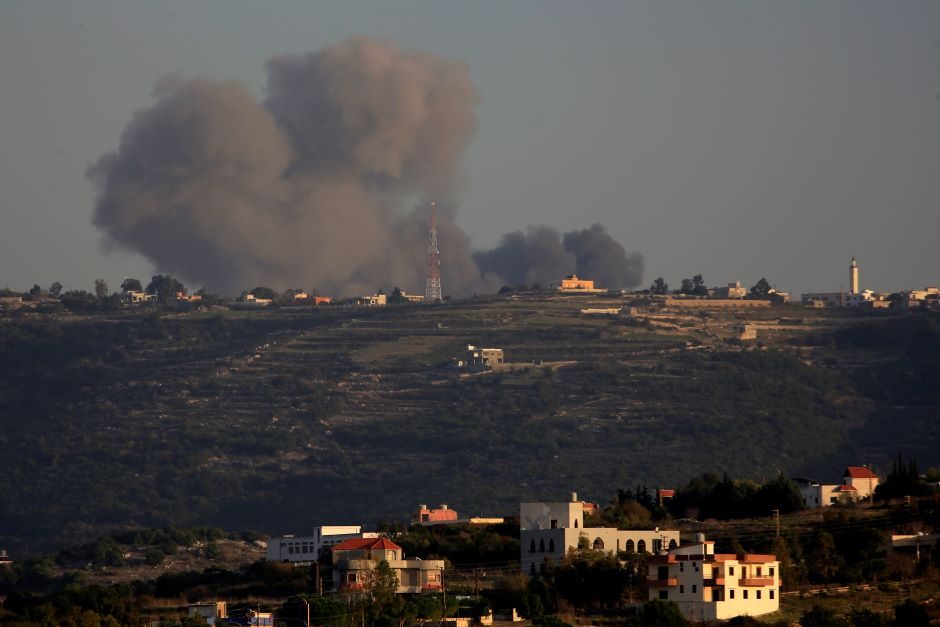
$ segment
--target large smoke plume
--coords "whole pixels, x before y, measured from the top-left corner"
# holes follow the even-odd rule
[[[338,295],[370,292],[383,285],[420,291],[424,282],[427,213],[401,208],[437,199],[444,291],[455,295],[493,290],[504,283],[545,282],[576,271],[614,288],[638,285],[643,261],[637,254],[629,256],[599,225],[562,236],[548,227],[530,228],[528,235],[509,233],[497,249],[472,255],[468,238],[455,224],[457,164],[475,131],[478,96],[464,64],[398,48],[391,42],[354,38],[311,54],[277,57],[268,62],[267,99],[261,104],[243,84],[198,78],[160,80],[154,91],[154,104],[136,114],[124,130],[117,152],[103,156],[88,172],[98,192],[94,221],[112,242],[142,253],[160,270],[230,293],[262,283],[277,288],[316,287]]]

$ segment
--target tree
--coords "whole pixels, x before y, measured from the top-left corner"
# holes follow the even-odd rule
[[[697,274],[692,278],[693,288],[693,293],[697,295],[707,295],[707,288],[703,277],[701,274]]]
[[[686,278],[681,280],[681,285],[679,291],[683,294],[692,294],[694,290],[694,285],[691,279]]]
[[[41,293],[41,289],[39,285],[38,284],[34,284],[34,286],[30,289],[28,293],[30,297],[33,297],[37,296]]]
[[[662,277],[658,277],[653,283],[650,288],[650,292],[654,294],[666,294],[668,291],[668,285]]]
[[[857,609],[852,611],[848,617],[852,627],[886,627],[886,622],[883,616],[874,612],[870,609]]]
[[[925,608],[912,599],[907,599],[902,603],[895,606],[895,618],[891,625],[894,627],[928,627],[931,621]]]
[[[639,615],[628,624],[632,627],[685,627],[689,624],[675,603],[670,601],[655,599],[646,603],[642,608]]]
[[[841,566],[841,559],[837,552],[833,536],[829,532],[820,530],[813,539],[811,551],[808,557],[809,570],[817,576],[823,583],[827,583],[833,579]]]
[[[141,283],[138,279],[132,278],[125,278],[121,285],[121,290],[125,293],[133,291],[139,292],[144,290]]]
[[[166,275],[154,275],[146,289],[146,293],[156,294],[159,302],[165,304],[174,299],[177,292],[185,292],[185,286],[172,276]]]
[[[52,283],[48,290],[50,294],[54,297],[58,297],[61,293],[63,288],[62,284],[57,281]]]
[[[772,287],[766,278],[761,278],[755,285],[751,287],[750,292],[751,296],[758,298],[763,298],[770,294]]]
[[[401,304],[407,302],[400,288],[396,286],[393,290],[393,293],[389,296],[388,301],[389,304]]]

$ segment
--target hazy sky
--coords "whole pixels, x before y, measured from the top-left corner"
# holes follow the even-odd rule
[[[134,111],[150,104],[153,84],[166,73],[241,80],[263,97],[264,62],[273,55],[315,50],[357,34],[392,38],[400,45],[467,62],[482,97],[479,130],[462,164],[463,196],[458,220],[479,247],[490,246],[506,231],[544,223],[566,231],[601,221],[627,249],[646,254],[645,284],[661,274],[671,285],[700,271],[710,285],[740,280],[750,286],[763,275],[780,288],[796,292],[846,287],[849,257],[859,257],[863,287],[889,290],[940,284],[940,4],[937,0],[873,1],[625,1],[355,2],[269,1],[0,0],[0,286],[22,289],[58,280],[70,288],[92,289],[97,276],[116,287],[125,275],[147,279],[156,269],[136,254],[104,249],[92,221],[93,195],[84,171],[101,155],[117,148],[120,133]]]

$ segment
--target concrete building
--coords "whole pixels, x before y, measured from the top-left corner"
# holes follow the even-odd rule
[[[124,302],[137,305],[138,304],[153,303],[157,302],[157,295],[141,291],[130,290],[122,294],[121,297]]]
[[[558,291],[562,293],[574,293],[591,294],[606,293],[606,289],[596,287],[593,280],[580,279],[577,275],[567,275],[558,286]]]
[[[756,616],[779,610],[780,568],[775,555],[747,554],[739,556],[731,554],[715,554],[713,542],[700,537],[694,544],[676,548],[650,558],[648,564],[649,600],[661,599],[675,602],[686,617],[695,621],[724,620],[743,615]]]
[[[458,367],[465,368],[472,370],[487,370],[504,363],[504,354],[502,348],[480,348],[473,345],[468,345],[463,357],[463,359],[458,360]]]
[[[746,297],[748,293],[748,289],[741,285],[739,281],[733,283],[729,283],[724,287],[717,288],[716,294],[718,298],[735,299],[741,299]]]
[[[751,341],[757,339],[757,330],[756,326],[750,324],[741,323],[732,325],[733,337],[740,341]]]
[[[348,540],[333,546],[333,582],[334,590],[347,592],[367,589],[371,573],[382,560],[386,561],[395,573],[399,584],[397,593],[416,593],[438,591],[442,590],[444,560],[405,559],[402,548],[386,538],[371,539],[362,538]]]
[[[845,298],[844,292],[811,292],[801,294],[801,302],[804,306],[815,307],[840,307],[844,306]]]
[[[451,509],[445,504],[441,504],[439,508],[435,509],[429,509],[427,505],[421,504],[412,520],[417,523],[426,523],[456,521],[458,518],[458,514],[456,510]]]
[[[679,532],[675,530],[622,530],[604,527],[584,527],[584,503],[577,500],[577,495],[573,492],[569,502],[541,502],[520,504],[520,547],[522,572],[532,575],[537,574],[546,560],[557,563],[571,550],[586,542],[590,549],[616,554],[620,552],[652,553],[663,548],[679,546]]]
[[[214,602],[208,602],[190,603],[188,606],[188,616],[202,616],[208,625],[214,625],[217,619],[224,619],[228,618],[227,609],[227,603],[224,601],[218,601]]]
[[[383,294],[376,294],[374,295],[367,295],[356,299],[357,304],[368,306],[385,306],[387,303],[387,295]]]
[[[309,563],[317,560],[324,550],[349,539],[359,539],[363,538],[372,539],[378,538],[379,534],[375,532],[361,532],[361,526],[355,525],[330,525],[315,527],[312,536],[302,536],[286,535],[276,538],[271,538],[268,542],[266,557],[267,561],[298,563]]]
[[[799,488],[804,504],[808,508],[826,507],[840,503],[862,501],[870,498],[879,484],[879,477],[868,468],[863,466],[852,466],[846,468],[841,484],[826,484],[810,479],[800,477],[792,479]]]

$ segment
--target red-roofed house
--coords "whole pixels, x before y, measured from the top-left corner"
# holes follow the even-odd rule
[[[846,468],[843,479],[843,486],[850,486],[856,490],[856,499],[861,500],[871,497],[879,483],[879,477],[868,468],[863,466],[851,466]]]
[[[354,538],[332,546],[333,572],[333,583],[336,590],[352,591],[367,589],[372,570],[382,561],[386,561],[395,573],[399,584],[397,593],[418,593],[426,591],[441,590],[444,560],[436,560],[404,559],[403,548],[386,538]]]

